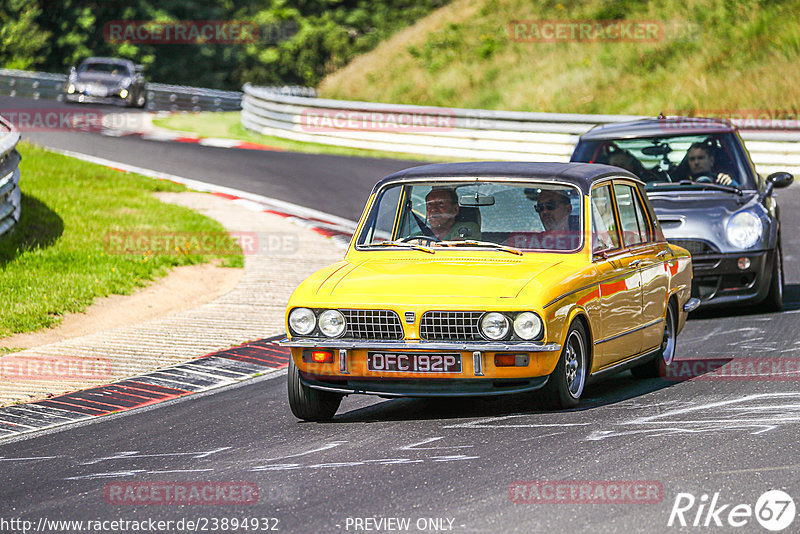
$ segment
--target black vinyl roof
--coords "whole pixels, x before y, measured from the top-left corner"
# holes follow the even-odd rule
[[[457,179],[506,178],[516,178],[522,181],[530,180],[535,181],[544,180],[561,182],[579,187],[584,194],[588,194],[593,183],[610,175],[627,177],[636,181],[640,181],[634,174],[619,168],[602,164],[538,162],[467,162],[463,163],[447,163],[418,166],[400,171],[386,177],[375,185],[373,193],[387,183],[423,179],[432,181]]]
[[[666,117],[606,124],[594,128],[581,136],[581,140],[606,140],[629,139],[644,137],[665,137],[683,135],[706,134],[732,132],[737,128],[727,120],[708,118],[680,117]]]

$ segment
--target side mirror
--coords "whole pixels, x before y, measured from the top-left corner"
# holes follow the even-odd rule
[[[766,187],[757,200],[760,202],[772,194],[774,188],[785,188],[793,182],[793,175],[787,172],[776,172],[769,175],[766,180]]]
[[[777,172],[770,174],[767,178],[767,182],[773,184],[773,188],[783,188],[789,186],[793,181],[793,175],[787,172]]]
[[[70,67],[70,74],[73,75],[76,73],[76,68],[74,65]]]

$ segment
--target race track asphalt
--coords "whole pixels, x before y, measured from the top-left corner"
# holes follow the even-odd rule
[[[543,412],[528,395],[496,399],[444,400],[346,398],[332,423],[301,423],[291,415],[286,398],[285,376],[280,372],[217,391],[0,444],[0,519],[55,520],[194,520],[232,518],[276,518],[280,532],[366,532],[369,525],[383,532],[397,523],[372,523],[365,520],[408,519],[410,532],[670,532],[680,530],[668,524],[678,494],[690,494],[698,500],[683,518],[703,522],[715,493],[723,527],[689,527],[680,531],[764,532],[754,515],[739,529],[726,524],[731,508],[742,503],[753,508],[764,491],[778,489],[800,499],[800,381],[753,377],[741,380],[636,380],[627,372],[587,387],[579,409],[562,412]],[[372,184],[383,175],[410,164],[400,161],[220,149],[82,134],[29,134],[35,141],[271,196],[355,219]],[[777,192],[782,209],[788,306],[782,314],[730,309],[693,315],[678,340],[678,358],[740,358],[743,362],[776,361],[796,365],[800,351],[800,185]],[[258,486],[258,503],[211,506],[129,505],[109,501],[105,492],[127,482],[242,482]],[[510,487],[516,481],[589,481],[592,488],[631,487],[627,481],[639,481],[661,489],[653,502],[598,504],[513,502]],[[784,531],[797,533],[800,518]],[[697,515],[703,494],[703,514]]]

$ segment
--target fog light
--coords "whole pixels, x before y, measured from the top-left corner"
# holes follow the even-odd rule
[[[126,89],[122,89],[120,92],[120,97],[124,99],[125,98],[128,96],[128,92]]]
[[[514,354],[506,353],[504,354],[496,354],[494,359],[496,367],[524,367],[528,366],[529,358],[527,354]]]
[[[749,268],[751,264],[751,263],[750,259],[746,257],[743,257],[738,259],[738,268],[741,270],[745,270]]]

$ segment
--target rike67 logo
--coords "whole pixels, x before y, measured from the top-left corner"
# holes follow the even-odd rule
[[[692,493],[678,493],[673,504],[667,526],[688,527],[722,527],[726,529],[742,527],[751,523],[753,518],[765,529],[775,532],[784,530],[793,523],[796,511],[795,503],[790,495],[780,490],[769,490],[761,495],[753,506],[747,503],[734,504],[730,503],[723,504],[718,491],[709,500],[709,495],[703,494],[698,500]]]

